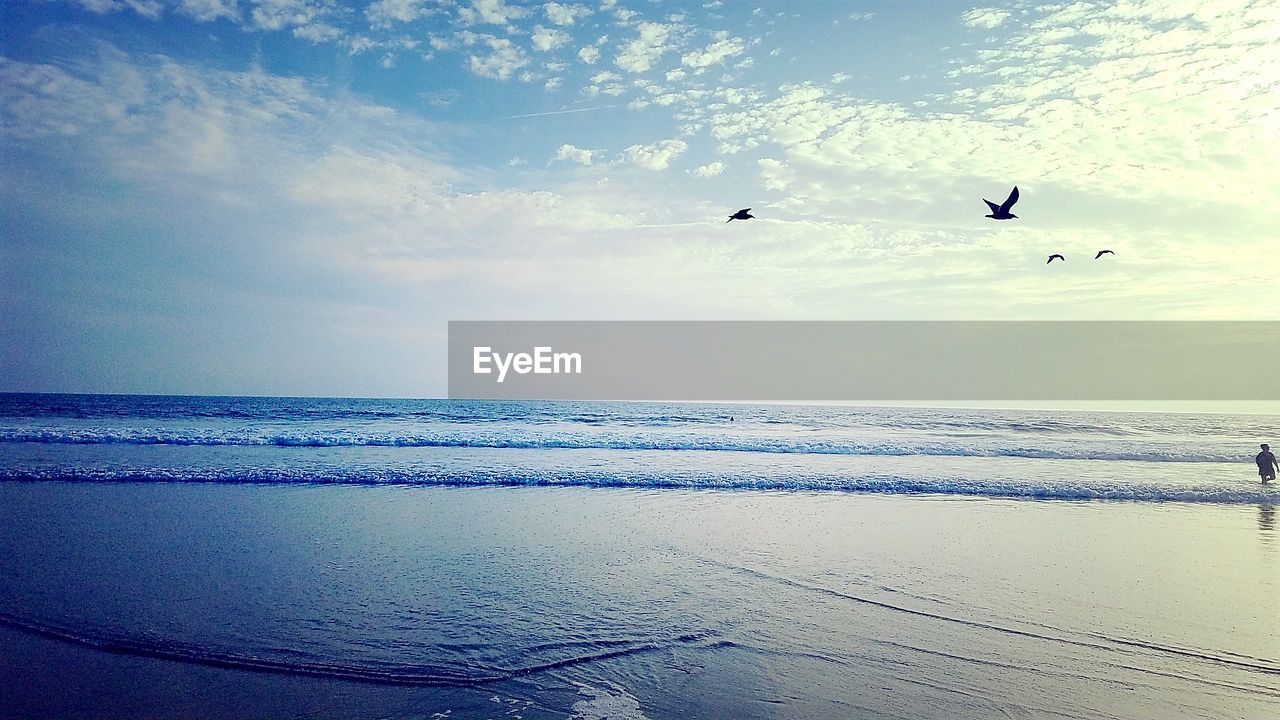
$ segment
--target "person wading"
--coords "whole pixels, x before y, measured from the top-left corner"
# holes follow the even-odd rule
[[[1280,466],[1277,462],[1275,455],[1269,451],[1269,445],[1265,443],[1261,445],[1261,451],[1255,458],[1261,480],[1263,484],[1268,483],[1276,478],[1276,471]]]

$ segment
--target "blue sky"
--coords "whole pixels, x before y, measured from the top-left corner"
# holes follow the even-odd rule
[[[1105,2],[766,2],[407,0],[349,3],[318,0],[49,0],[0,6],[0,255],[0,390],[433,396],[443,394],[446,322],[452,319],[1276,319],[1280,298],[1273,254],[1280,225],[1280,12],[1272,2],[1189,0]],[[1002,199],[1015,182],[1023,190],[1015,222],[992,223],[980,198]],[[749,205],[760,219],[725,225],[727,214]],[[1055,251],[1069,262],[1044,265]]]

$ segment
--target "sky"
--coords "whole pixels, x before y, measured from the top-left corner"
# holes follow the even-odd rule
[[[1280,279],[1273,253],[1280,231],[1280,6],[1272,0],[1190,0],[1070,2],[592,0],[584,3],[493,0],[41,0],[0,4],[0,389],[31,391],[432,397],[445,394],[447,321],[493,319],[1048,320],[1280,320]],[[989,221],[983,198],[999,201],[1018,185],[1017,221]],[[746,206],[758,219],[726,224],[727,215]]]

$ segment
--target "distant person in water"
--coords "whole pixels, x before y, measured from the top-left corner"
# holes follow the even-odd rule
[[[1280,466],[1277,462],[1275,455],[1269,451],[1269,445],[1265,443],[1261,445],[1261,451],[1255,458],[1259,473],[1264,484],[1268,483],[1276,478],[1276,471]]]

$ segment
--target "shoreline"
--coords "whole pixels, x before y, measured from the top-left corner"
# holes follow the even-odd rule
[[[42,687],[0,698],[0,716],[110,718],[136,706],[141,716],[264,717],[300,712],[323,695],[331,717],[424,717],[453,708],[453,717],[492,717],[490,697],[514,700],[525,718],[575,717],[575,703],[633,708],[633,716],[840,717],[852,706],[868,717],[1001,717],[1006,712],[1063,710],[1078,717],[1245,717],[1280,698],[1280,658],[1267,653],[1280,635],[1272,604],[1280,582],[1280,542],[1272,519],[1245,505],[1074,502],[762,491],[721,492],[571,487],[238,486],[167,484],[0,483],[6,578],[19,581],[5,596],[6,605],[86,634],[103,632],[286,664],[278,674],[222,669],[169,659],[115,655],[0,628],[8,687]],[[476,688],[402,687],[297,675],[288,664],[411,674],[430,667],[471,674],[504,668],[511,676]],[[237,702],[260,692],[278,712],[232,711]],[[120,679],[115,686],[84,684],[76,668]],[[219,697],[212,703],[191,699],[197,685]]]

